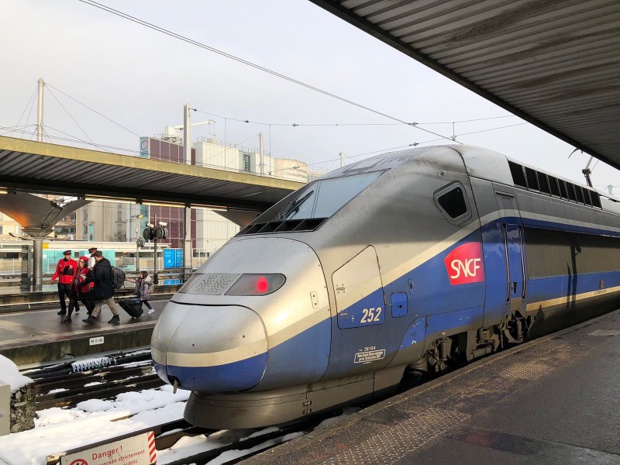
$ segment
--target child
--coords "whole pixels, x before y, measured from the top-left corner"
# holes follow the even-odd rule
[[[148,309],[147,313],[150,314],[154,313],[154,310],[148,301],[150,297],[151,292],[152,280],[148,275],[148,271],[141,271],[138,277],[135,282],[136,283],[135,290],[134,294],[140,298],[142,304],[145,304]]]

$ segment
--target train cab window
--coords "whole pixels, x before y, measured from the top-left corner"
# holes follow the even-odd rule
[[[342,207],[376,180],[383,172],[374,172],[314,181],[277,204],[255,220],[255,222],[300,220],[316,218],[329,218]]]
[[[459,182],[454,182],[440,189],[434,193],[435,202],[439,209],[449,221],[455,224],[461,223],[471,217],[471,212],[469,208],[469,203],[463,186]]]

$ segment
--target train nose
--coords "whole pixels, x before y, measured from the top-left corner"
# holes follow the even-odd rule
[[[185,305],[169,301],[155,328],[151,343],[152,354],[156,369],[161,378],[169,382],[177,381],[179,388],[207,393],[214,392],[232,392],[250,389],[260,381],[266,368],[267,356],[267,339],[263,323],[259,316],[250,309],[240,306],[219,306]]]

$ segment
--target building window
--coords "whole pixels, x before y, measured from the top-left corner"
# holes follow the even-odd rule
[[[117,213],[117,221],[122,221],[122,212],[120,209]]]
[[[251,172],[251,167],[250,154],[244,153],[243,156],[243,170],[246,172]]]

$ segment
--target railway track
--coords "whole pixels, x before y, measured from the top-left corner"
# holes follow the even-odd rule
[[[22,374],[32,379],[35,384],[35,402],[37,411],[55,407],[62,408],[70,408],[85,400],[94,399],[110,399],[124,392],[156,388],[165,385],[154,372],[149,350],[141,350],[133,352],[111,354],[94,358],[70,360],[40,368],[22,371]],[[246,453],[235,452],[229,460],[221,463],[235,463],[249,456],[282,443],[288,435],[294,434],[299,435],[309,432],[325,419],[341,414],[341,411],[337,410],[289,425],[283,427],[252,430],[209,430],[193,426],[182,419],[153,426],[145,430],[134,431],[136,435],[149,431],[154,431],[157,451],[166,451],[183,439],[201,436],[203,441],[209,442],[209,450],[189,455],[168,464],[177,465],[191,463],[204,464],[229,451],[242,450]],[[48,465],[60,463],[59,459],[48,461]],[[105,442],[114,442],[121,438],[111,438]]]
[[[165,385],[153,370],[149,350],[141,350],[133,352],[113,354],[95,358],[83,359],[65,362],[42,368],[22,372],[22,374],[32,379],[35,385],[35,406],[37,411],[55,407],[74,407],[80,402],[91,399],[108,399],[125,392],[156,388]]]
[[[223,430],[214,432],[205,437],[206,440],[223,444],[222,445],[200,453],[189,455],[175,461],[166,461],[167,465],[184,465],[189,464],[204,465],[230,451],[241,451],[231,455],[230,459],[220,458],[219,463],[228,465],[236,463],[258,453],[277,446],[285,442],[287,437],[302,435],[309,433],[325,420],[342,414],[341,409],[330,412],[274,429],[270,428],[259,430]],[[159,437],[156,437],[157,450],[163,450],[157,442]]]

